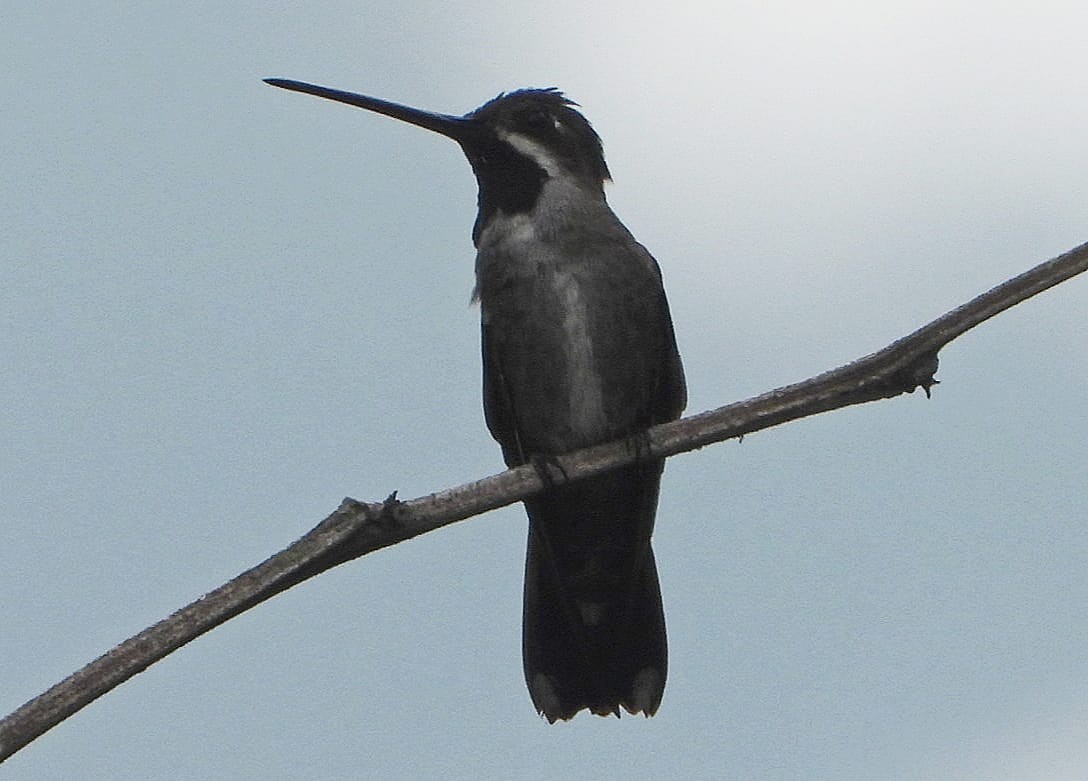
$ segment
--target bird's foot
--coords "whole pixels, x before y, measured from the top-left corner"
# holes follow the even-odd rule
[[[627,437],[626,442],[628,450],[633,454],[636,465],[650,459],[652,455],[652,445],[648,430],[641,430]]]
[[[533,467],[544,486],[546,490],[550,490],[569,481],[569,477],[555,456],[543,454],[535,454],[529,457],[529,462]]]

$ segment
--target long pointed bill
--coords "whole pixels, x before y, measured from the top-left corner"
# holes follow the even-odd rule
[[[351,105],[391,117],[436,132],[459,142],[467,140],[472,131],[473,124],[470,120],[460,117],[430,112],[363,95],[296,81],[276,78],[269,78],[263,80],[270,85],[289,90],[301,92]]]

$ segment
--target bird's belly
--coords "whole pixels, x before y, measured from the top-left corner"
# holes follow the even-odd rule
[[[477,287],[488,343],[488,386],[502,391],[498,402],[506,410],[507,426],[515,430],[522,453],[556,454],[624,436],[645,425],[652,380],[655,346],[644,337],[652,331],[643,297],[631,294],[646,269],[641,256],[616,251],[615,243],[602,242],[590,236],[577,245],[543,240],[533,220],[521,215],[497,217],[483,233],[477,264]]]
[[[598,346],[592,331],[589,304],[574,275],[568,272],[558,272],[551,277],[561,330],[563,346],[560,351],[562,358],[556,368],[561,375],[568,390],[566,401],[566,424],[575,438],[590,441],[605,434],[607,429],[601,373],[596,354]]]
[[[530,453],[560,453],[616,438],[629,432],[632,421],[627,419],[632,411],[623,397],[636,378],[626,376],[638,362],[629,363],[630,353],[620,346],[628,337],[600,314],[602,292],[595,283],[601,282],[583,269],[541,268],[512,280],[500,305],[488,321],[497,331],[498,361],[521,442]]]

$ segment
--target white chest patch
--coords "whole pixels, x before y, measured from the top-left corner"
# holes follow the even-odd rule
[[[500,212],[489,222],[480,236],[479,243],[481,249],[486,248],[509,255],[516,255],[524,247],[537,241],[537,231],[532,219],[528,214],[517,214],[508,216]]]

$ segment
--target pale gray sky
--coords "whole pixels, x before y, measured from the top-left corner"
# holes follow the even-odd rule
[[[458,114],[511,87],[558,85],[579,102],[606,142],[614,209],[662,264],[696,412],[800,379],[871,351],[1006,278],[1088,239],[1088,73],[1079,3],[979,3],[684,4],[416,4],[410,3],[54,4],[13,2],[0,15],[0,188],[0,438],[5,442],[0,493],[0,711],[8,712],[105,650],[281,548],[330,512],[343,497],[415,496],[498,471],[502,461],[481,416],[477,311],[471,307],[475,181],[455,144],[381,117],[262,85],[266,75],[301,79]],[[913,779],[1082,779],[1088,775],[1088,414],[1088,281],[1079,278],[1017,308],[945,349],[936,391],[825,415],[669,461],[655,538],[670,634],[670,681],[657,718],[578,719],[551,727],[535,716],[520,674],[520,599],[525,524],[520,507],[492,513],[344,566],[230,622],[106,696],[5,763],[4,779],[578,778]]]

